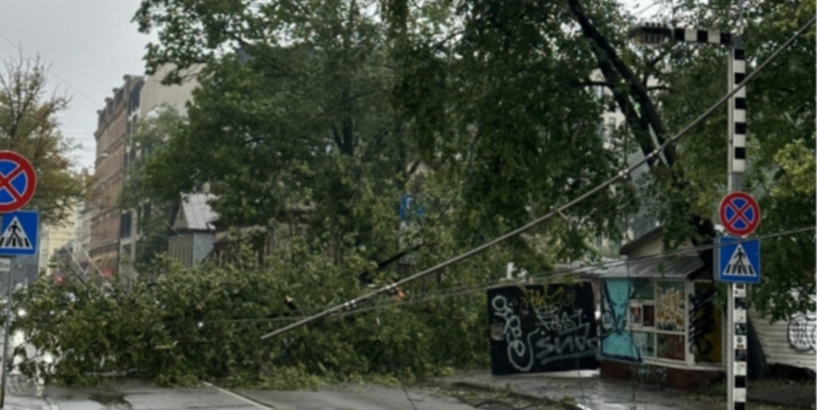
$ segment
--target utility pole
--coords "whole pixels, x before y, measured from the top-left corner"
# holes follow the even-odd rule
[[[746,340],[748,331],[746,307],[747,285],[740,283],[729,283],[727,314],[728,332],[727,388],[728,394],[728,409],[744,410],[746,403],[748,344],[738,345],[735,340],[740,336]],[[727,194],[742,189],[742,176],[745,171],[746,155],[746,88],[742,87],[728,102],[728,136],[729,140],[728,157]],[[745,50],[741,36],[734,36],[729,52],[728,69],[728,91],[733,91],[736,85],[740,84],[745,77],[746,69]]]
[[[12,268],[14,264],[12,259],[8,271],[7,289],[6,310],[5,314],[4,331],[3,353],[2,364],[2,369],[0,385],[0,409],[4,408],[7,389],[6,390],[7,380],[7,374],[9,366],[8,362],[9,358],[8,351],[11,317],[12,312],[11,308],[12,304]]]
[[[728,283],[727,320],[726,338],[727,342],[726,360],[728,409],[744,410],[746,401],[747,352],[746,333],[747,329],[746,298],[747,285],[742,283]],[[658,45],[670,41],[687,42],[727,46],[729,50],[727,69],[728,79],[728,93],[731,94],[746,78],[745,48],[740,35],[714,30],[702,30],[687,28],[672,28],[663,25],[647,23],[630,30],[630,37],[640,44],[649,45]],[[741,190],[746,161],[746,90],[745,86],[740,89],[728,100],[727,163],[727,193]],[[735,342],[738,336],[744,342],[739,345]]]

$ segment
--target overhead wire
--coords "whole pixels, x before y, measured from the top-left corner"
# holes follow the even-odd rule
[[[60,82],[73,90],[78,94],[83,97],[94,105],[95,107],[100,108],[101,104],[90,97],[77,88],[67,81],[62,78],[58,75],[49,67],[47,73],[51,75]],[[26,53],[22,48],[22,47],[16,44],[3,34],[0,34],[0,38],[1,38],[6,42],[17,49],[22,55],[30,59],[34,59]]]
[[[537,275],[530,276],[513,281],[496,279],[449,288],[439,292],[428,292],[413,294],[409,293],[409,299],[397,302],[381,302],[341,313],[333,317],[340,317],[390,308],[408,306],[481,292],[499,286],[507,286],[542,283],[555,280],[561,280],[578,274],[605,275],[602,270],[624,265],[629,278],[629,265],[634,264],[673,258],[683,255],[697,253],[703,250],[715,249],[754,240],[766,240],[795,235],[815,231],[816,227],[803,227],[762,235],[755,238],[742,238],[728,244],[710,244],[681,249],[650,256],[621,261],[605,261],[587,264],[577,267],[569,267],[553,270]],[[220,323],[289,322],[302,319],[318,309],[302,311],[300,316],[278,317],[254,317],[219,319],[187,319],[180,322],[211,324]],[[594,269],[596,272],[587,272]]]
[[[672,137],[666,139],[664,143],[633,165],[592,189],[561,206],[557,207],[546,214],[514,230],[470,250],[436,265],[381,288],[325,310],[319,313],[264,335],[260,338],[264,340],[276,336],[307,324],[336,312],[353,307],[358,303],[373,298],[382,293],[388,292],[397,287],[434,273],[463,260],[468,259],[500,243],[529,231],[562,212],[583,201],[628,175],[633,171],[645,163],[652,160],[672,144],[676,142],[741,90],[783,51],[787,48],[812,25],[817,17],[814,17],[778,48],[740,83],[693,121]]]

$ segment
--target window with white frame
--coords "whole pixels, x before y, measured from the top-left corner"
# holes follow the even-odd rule
[[[632,282],[632,294],[630,300],[628,323],[630,324],[633,337],[635,343],[644,358],[652,358],[681,361],[685,361],[686,311],[685,284],[684,280],[637,279]]]

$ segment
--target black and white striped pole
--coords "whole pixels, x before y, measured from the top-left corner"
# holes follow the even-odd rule
[[[728,410],[744,410],[746,403],[746,389],[748,346],[746,300],[747,284],[728,283],[728,295],[727,359],[726,363],[728,387]],[[744,80],[746,71],[745,49],[741,36],[717,30],[701,30],[689,28],[673,28],[657,24],[647,23],[631,29],[629,35],[635,41],[644,45],[658,45],[671,41],[719,45],[729,47],[728,72],[728,92],[730,93]],[[742,177],[746,167],[746,93],[745,86],[729,99],[728,116],[728,173],[727,192],[741,191],[742,186]]]

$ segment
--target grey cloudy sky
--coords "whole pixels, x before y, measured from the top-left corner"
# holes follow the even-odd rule
[[[0,11],[0,58],[7,60],[19,57],[18,45],[26,56],[34,57],[39,54],[42,60],[52,68],[48,78],[50,88],[66,93],[71,99],[70,108],[61,116],[63,133],[84,146],[75,153],[80,166],[92,168],[95,148],[93,133],[96,127],[96,110],[102,107],[105,98],[112,94],[112,89],[121,85],[124,74],[140,74],[144,72],[143,54],[145,46],[151,37],[138,33],[136,25],[130,22],[139,4],[139,0],[1,0]]]

